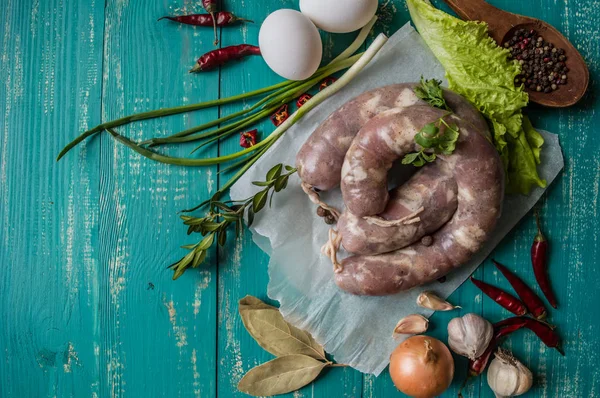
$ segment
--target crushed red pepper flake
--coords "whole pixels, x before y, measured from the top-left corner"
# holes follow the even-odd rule
[[[255,129],[250,131],[246,132],[240,134],[240,146],[244,148],[249,148],[255,145],[257,141],[257,129]]]
[[[271,120],[275,126],[276,127],[278,127],[289,118],[289,109],[288,104],[283,104],[270,118]]]
[[[299,108],[301,107],[309,101],[312,97],[313,96],[307,93],[303,93],[298,99],[296,103],[297,107]]]
[[[321,83],[319,87],[319,91],[321,91],[330,85],[337,81],[337,78],[333,77],[334,76],[330,76],[326,78]]]

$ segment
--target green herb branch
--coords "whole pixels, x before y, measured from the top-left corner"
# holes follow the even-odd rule
[[[205,216],[200,218],[187,215],[180,216],[188,229],[188,235],[199,232],[203,237],[199,242],[181,247],[190,251],[187,255],[169,267],[174,271],[173,280],[178,279],[188,268],[196,268],[204,262],[210,248],[216,241],[219,246],[225,246],[227,239],[229,226],[235,225],[236,236],[240,234],[243,229],[243,218],[247,216],[248,228],[252,225],[256,214],[266,206],[268,201],[271,206],[274,195],[287,187],[290,176],[297,172],[296,168],[287,165],[279,164],[270,169],[266,176],[265,181],[256,181],[252,183],[263,189],[250,198],[240,201],[220,201],[218,195],[208,202],[208,210]]]
[[[455,149],[459,136],[459,129],[457,125],[453,124],[448,124],[444,119],[445,115],[436,121],[425,125],[414,138],[415,142],[421,147],[421,151],[408,154],[402,159],[402,164],[411,164],[418,168],[436,160],[438,154],[451,155]],[[443,124],[445,128],[442,134],[440,128]]]

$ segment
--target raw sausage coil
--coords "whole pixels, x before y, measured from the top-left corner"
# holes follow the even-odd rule
[[[415,84],[401,84],[377,89],[357,97],[332,114],[313,134],[298,154],[297,164],[304,187],[312,187],[322,190],[332,189],[342,181],[342,192],[348,208],[341,217],[338,225],[340,236],[333,239],[354,255],[337,264],[333,247],[326,249],[337,267],[336,282],[341,288],[355,294],[370,295],[392,294],[439,278],[465,262],[482,246],[493,230],[500,214],[504,188],[504,177],[501,161],[491,142],[486,122],[468,102],[456,94],[446,91],[444,95],[455,115],[432,107],[415,97],[412,89]],[[388,192],[387,175],[393,163],[406,154],[421,149],[414,143],[414,135],[426,124],[437,121],[442,117],[450,123],[458,125],[460,133],[456,149],[452,155],[439,155],[436,161],[423,167],[404,184]]]
[[[442,162],[450,169],[457,186],[457,208],[449,222],[432,235],[431,246],[418,242],[391,253],[376,255],[356,255],[344,259],[341,264],[341,271],[335,275],[336,282],[343,290],[362,295],[387,295],[435,280],[468,261],[485,243],[493,230],[500,215],[504,189],[504,176],[502,164],[497,152],[491,143],[468,123],[464,123],[458,116],[450,115],[451,122],[457,124],[460,134],[456,149],[451,155],[439,155],[435,163]],[[347,155],[343,173],[342,188],[346,203],[351,202],[359,209],[372,208],[365,214],[375,214],[381,202],[387,203],[386,180],[379,178],[370,179],[362,195],[356,192],[356,170],[362,168],[377,176],[385,175],[394,160],[415,149],[414,134],[426,124],[436,121],[445,112],[429,107],[412,107],[419,109],[390,110],[373,119],[360,131]]]

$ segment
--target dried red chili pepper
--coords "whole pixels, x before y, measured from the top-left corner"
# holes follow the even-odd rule
[[[531,249],[531,257],[534,274],[537,282],[547,300],[553,308],[557,308],[557,299],[551,287],[550,281],[547,269],[549,244],[541,230],[541,225],[538,211],[535,211],[536,222],[538,230]]]
[[[522,328],[526,328],[534,332],[539,339],[548,347],[557,349],[561,355],[565,355],[561,347],[560,337],[551,325],[533,318],[525,317],[512,317],[499,322],[494,325],[495,328],[514,328],[513,331]]]
[[[212,21],[214,29],[214,43],[215,47],[218,44],[217,27],[216,21],[215,14],[217,11],[217,0],[202,0],[202,4],[205,9],[212,17],[213,21]]]
[[[488,284],[484,282],[471,277],[471,281],[488,296],[504,308],[516,315],[521,316],[527,314],[527,307],[518,299],[512,295],[494,286]]]
[[[530,313],[537,319],[543,319],[547,316],[547,312],[542,301],[532,289],[515,274],[510,271],[506,267],[495,260],[492,260],[496,267],[504,276],[509,282]]]
[[[296,104],[299,109],[301,107],[312,98],[312,95],[305,93],[306,94],[302,94],[298,99],[296,103]]]
[[[191,15],[171,16],[165,16],[158,19],[158,21],[165,19],[184,24],[196,26],[208,26],[213,27],[214,21],[213,17],[209,14],[189,14]],[[250,20],[237,17],[233,13],[221,11],[215,14],[216,20],[216,25],[221,27],[234,24],[238,22],[254,22]]]
[[[338,80],[334,77],[333,76],[329,76],[322,81],[319,87],[319,91],[321,91]]]
[[[215,68],[233,60],[238,60],[247,56],[254,55],[261,55],[260,49],[256,46],[243,44],[243,45],[232,46],[210,51],[199,58],[196,65],[190,70],[190,73],[205,71]]]
[[[249,148],[255,145],[256,145],[257,139],[257,129],[256,129],[246,132],[240,134],[240,146],[244,148]]]
[[[280,125],[288,119],[289,115],[289,110],[288,104],[284,104],[272,115],[270,117],[271,120],[276,127],[280,126]]]

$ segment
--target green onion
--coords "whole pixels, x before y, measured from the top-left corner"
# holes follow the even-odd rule
[[[166,155],[162,155],[145,148],[122,136],[113,129],[107,129],[116,140],[137,152],[141,155],[155,161],[168,164],[196,167],[201,166],[208,166],[222,163],[239,158],[247,154],[272,145],[294,124],[307,113],[326,99],[337,92],[351,81],[372,59],[386,42],[388,38],[384,35],[380,34],[366,51],[361,56],[356,62],[340,79],[317,94],[295,112],[270,135],[262,141],[251,147],[231,154],[214,158],[195,159],[171,157]]]
[[[135,114],[101,124],[85,132],[64,147],[58,156],[57,161],[66,155],[69,151],[87,138],[97,133],[125,125],[137,121],[141,121],[156,118],[175,115],[227,104],[250,98],[278,90],[265,98],[253,107],[235,113],[197,127],[180,132],[170,137],[183,137],[217,125],[221,123],[244,115],[258,108],[258,104],[265,105],[273,98],[281,94],[289,93],[304,82],[284,81],[271,86],[226,98],[182,106],[161,109]],[[314,76],[325,76],[345,68],[337,69],[343,63],[362,45],[376,20],[375,16],[361,31],[350,47],[343,52],[329,64],[318,69]],[[144,141],[144,145],[160,144],[163,139],[156,138],[152,140]]]

